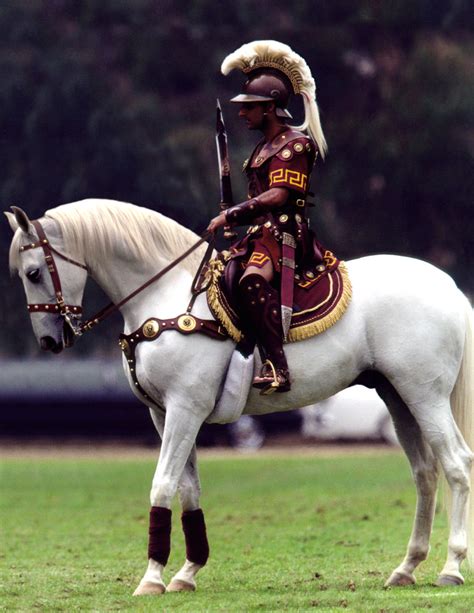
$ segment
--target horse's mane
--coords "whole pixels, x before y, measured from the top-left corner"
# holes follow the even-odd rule
[[[111,251],[119,244],[122,249],[146,263],[154,264],[159,256],[173,261],[199,239],[197,235],[166,216],[146,208],[123,202],[103,199],[87,199],[78,202],[68,203],[46,211],[45,217],[53,219],[59,224],[68,253],[87,262],[95,270],[100,269],[101,263],[109,260]],[[202,257],[205,246],[193,252],[182,264],[189,272],[194,273]],[[18,252],[18,244],[21,237],[20,233],[15,233],[10,252],[10,265],[16,268],[15,256]]]

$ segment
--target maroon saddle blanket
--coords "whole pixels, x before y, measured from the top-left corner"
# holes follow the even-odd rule
[[[294,289],[293,312],[287,342],[293,342],[309,338],[326,330],[337,322],[342,316],[350,303],[352,292],[348,272],[344,262],[336,258],[329,250],[325,250],[323,257],[324,269],[304,270],[295,280]],[[236,342],[241,341],[241,331],[239,318],[234,299],[238,277],[232,270],[233,260],[228,261],[228,252],[222,252],[217,258],[210,261],[206,275],[208,304],[214,316],[226,330],[230,337]]]

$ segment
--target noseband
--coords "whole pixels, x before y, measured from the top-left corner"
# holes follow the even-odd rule
[[[52,247],[39,221],[35,220],[31,222],[38,234],[39,242],[28,244],[20,247],[20,253],[31,249],[42,248],[44,253],[45,259],[51,278],[55,294],[56,304],[28,304],[27,307],[30,313],[44,312],[61,315],[70,326],[76,336],[82,335],[82,327],[74,320],[79,320],[82,314],[82,307],[75,305],[69,305],[65,303],[62,292],[62,288],[58,271],[54,257],[53,252],[62,259],[87,271],[88,270],[86,266],[72,259],[67,257]]]

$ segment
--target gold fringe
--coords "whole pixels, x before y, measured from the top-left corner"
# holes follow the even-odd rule
[[[242,336],[241,332],[233,323],[221,304],[218,281],[224,269],[224,264],[218,260],[211,260],[209,264],[209,274],[211,281],[207,291],[207,296],[208,304],[213,314],[226,330],[229,335],[235,342],[239,342]]]
[[[310,338],[325,331],[335,324],[342,316],[351,302],[352,295],[352,288],[347,268],[342,260],[338,267],[341,274],[343,286],[343,293],[336,307],[327,315],[321,319],[306,325],[290,329],[288,336],[288,342],[294,342]]]
[[[306,325],[290,328],[288,335],[288,342],[295,342],[310,338],[325,331],[334,325],[344,314],[351,301],[352,295],[352,288],[347,268],[344,262],[341,261],[338,268],[342,278],[343,290],[341,298],[333,310],[321,319]],[[209,274],[211,281],[207,293],[208,305],[216,318],[224,327],[229,335],[235,342],[239,342],[242,337],[241,331],[234,325],[226,311],[222,306],[218,280],[222,273],[224,267],[221,261],[211,260]]]

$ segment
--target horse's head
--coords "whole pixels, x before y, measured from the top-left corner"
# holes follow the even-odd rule
[[[13,213],[5,212],[14,234],[10,252],[10,268],[16,270],[23,282],[34,333],[42,349],[58,353],[64,348],[72,345],[78,328],[76,322],[80,319],[82,298],[87,276],[87,271],[84,265],[73,260],[66,255],[64,242],[58,223],[52,219],[45,217],[38,221],[30,221],[26,213],[17,207],[12,207]]]

